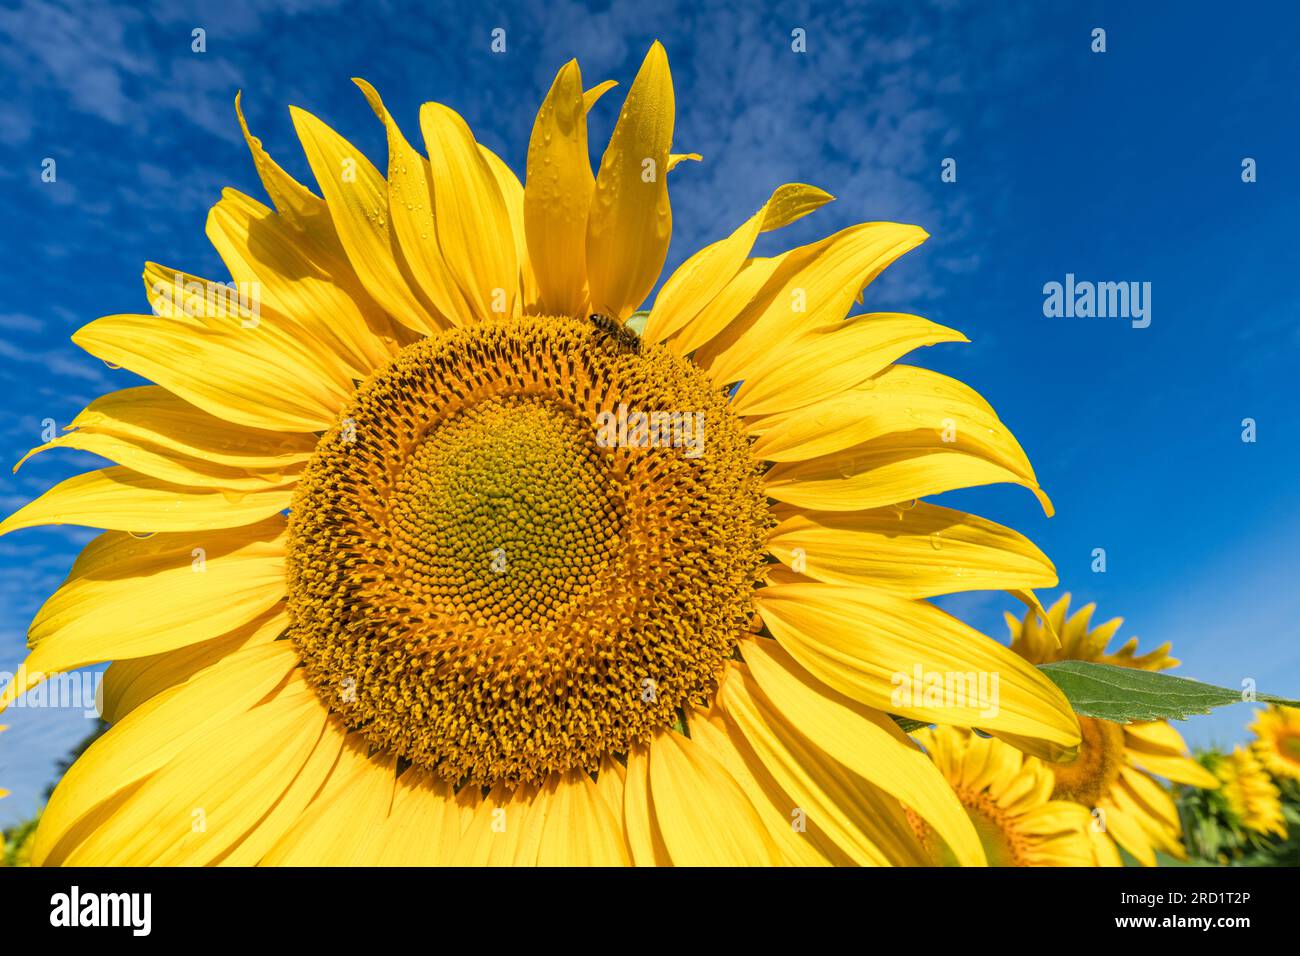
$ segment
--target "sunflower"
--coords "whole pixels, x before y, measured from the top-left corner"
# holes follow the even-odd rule
[[[1156,777],[1213,790],[1218,780],[1188,756],[1185,741],[1166,720],[1122,724],[1079,715],[1082,742],[1076,760],[1054,765],[1055,798],[1075,801],[1098,811],[1098,826],[1091,829],[1098,858],[1106,865],[1121,865],[1117,844],[1144,865],[1155,865],[1157,850],[1181,860],[1187,857],[1181,841],[1181,825],[1173,799]],[[1096,606],[1090,603],[1069,616],[1070,594],[1063,595],[1047,612],[1048,629],[1032,611],[1021,620],[1007,614],[1013,650],[1035,664],[1064,660],[1084,660],[1153,671],[1174,667],[1180,662],[1169,656],[1169,642],[1139,657],[1137,638],[1131,638],[1114,653],[1106,649],[1124,621],[1118,617],[1091,629],[1090,622]]]
[[[1095,866],[1094,850],[1088,833],[1093,819],[1087,808],[1071,801],[1052,799],[1054,780],[1051,768],[1038,758],[1027,756],[1009,744],[952,726],[921,729],[913,735],[933,760],[953,788],[979,835],[991,866]],[[913,815],[914,826],[923,843],[935,853],[936,862],[950,864],[954,861],[944,847],[936,845],[929,824]]]
[[[8,796],[9,792],[6,788],[0,787],[0,799]],[[7,729],[7,725],[0,725],[0,733],[3,733]]]
[[[1267,771],[1277,778],[1300,782],[1300,709],[1281,705],[1272,705],[1259,713],[1250,728],[1257,738],[1251,745],[1255,755]]]
[[[1232,822],[1245,829],[1267,836],[1285,837],[1287,832],[1279,790],[1251,748],[1240,745],[1228,754],[1206,754],[1206,764],[1221,783],[1221,795]]]
[[[963,486],[1008,480],[1042,495],[1021,448],[976,392],[941,374],[893,363],[913,348],[964,337],[910,314],[845,315],[873,277],[927,236],[915,226],[867,222],[767,259],[750,255],[756,237],[809,214],[832,197],[810,185],[785,185],[736,230],[693,255],[663,283],[639,337],[625,324],[656,284],[669,244],[674,95],[665,52],[656,42],[641,65],[596,173],[588,158],[586,114],[612,83],[585,90],[576,61],[560,69],[532,127],[525,187],[450,108],[430,102],[419,111],[426,154],[412,148],[372,87],[357,81],[388,134],[388,178],[314,115],[291,113],[321,195],[288,176],[240,121],[273,209],[231,190],[212,209],[206,231],[231,271],[234,288],[150,263],[144,275],[157,315],[108,315],[73,336],[86,351],[156,382],[95,400],[55,442],[117,462],[60,484],[1,524],[0,532],[61,521],[103,528],[31,625],[30,654],[0,706],[51,672],[107,660],[104,713],[113,726],[65,774],[42,817],[33,858],[43,864],[612,864],[925,863],[903,807],[925,821],[963,865],[985,862],[977,832],[938,770],[885,713],[985,729],[1055,760],[1078,746],[1078,726],[1063,694],[1028,663],[925,601],[947,591],[1052,586],[1054,568],[1026,538],[993,523],[915,499]],[[893,701],[899,673],[998,673],[997,716],[967,702]]]

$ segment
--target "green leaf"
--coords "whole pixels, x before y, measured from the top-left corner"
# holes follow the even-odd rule
[[[905,718],[897,715],[890,714],[891,719],[895,721],[904,732],[909,734],[924,727],[931,726],[928,722],[909,718]]]
[[[1118,723],[1167,719],[1183,719],[1192,714],[1209,714],[1213,708],[1243,701],[1242,692],[1165,674],[1094,662],[1070,660],[1039,665],[1040,669],[1063,691],[1077,714]],[[1270,695],[1257,694],[1254,701],[1297,707],[1300,702]]]

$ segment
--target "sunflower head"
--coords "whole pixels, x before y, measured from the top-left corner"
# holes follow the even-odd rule
[[[1117,650],[1107,651],[1108,646],[1123,624],[1123,618],[1114,618],[1092,628],[1090,621],[1097,605],[1090,603],[1069,614],[1071,595],[1066,592],[1047,612],[1048,627],[1044,625],[1032,608],[1021,619],[1006,613],[1006,619],[1011,635],[1013,650],[1035,664],[1066,660],[1092,661],[1144,670],[1157,671],[1176,667],[1180,662],[1170,656],[1171,643],[1167,642],[1141,656],[1137,654],[1138,638],[1132,636]]]
[[[630,351],[586,322],[566,318],[527,317],[482,323],[412,344],[364,384],[343,412],[344,425],[326,434],[298,484],[288,529],[290,637],[301,650],[308,677],[335,712],[375,744],[457,783],[540,782],[551,772],[597,769],[604,753],[621,752],[675,721],[683,707],[706,705],[754,612],[751,597],[763,564],[763,541],[772,523],[740,420],[728,409],[725,394],[694,366],[658,345]],[[679,409],[709,453],[692,458],[679,443],[602,441],[599,423],[611,404],[640,409]]]
[[[1187,747],[1180,734],[1166,721],[1121,724],[1077,714],[1082,740],[1076,759],[1052,764],[1055,781],[1054,797],[1079,803],[1097,812],[1099,835],[1093,835],[1097,850],[1106,863],[1118,865],[1117,844],[1145,865],[1154,865],[1157,849],[1181,860],[1186,855],[1181,843],[1181,823],[1163,779],[1209,789],[1219,786],[1215,777],[1187,756]],[[1089,625],[1096,605],[1090,604],[1069,615],[1070,594],[1065,594],[1047,612],[1047,628],[1032,609],[1021,620],[1007,614],[1013,650],[1034,663],[1067,660],[1085,660],[1145,670],[1162,670],[1179,664],[1169,654],[1169,642],[1145,654],[1137,655],[1137,638],[1131,638],[1115,652],[1106,649],[1123,622],[1119,617],[1093,628]]]
[[[1267,771],[1277,778],[1300,782],[1300,709],[1274,704],[1259,713],[1250,728],[1255,735],[1251,750]]]
[[[290,111],[318,191],[291,178],[238,118],[272,207],[229,189],[211,211],[207,230],[239,290],[151,262],[144,273],[154,315],[106,315],[73,337],[87,352],[155,382],[98,399],[50,444],[100,454],[116,464],[66,481],[0,524],[0,533],[52,522],[104,528],[32,624],[29,658],[0,698],[2,708],[49,673],[109,660],[103,705],[114,726],[68,769],[44,813],[33,852],[39,863],[886,864],[926,862],[908,813],[960,863],[1004,862],[1026,860],[1078,810],[1032,811],[1016,793],[1022,779],[1045,801],[1049,776],[1004,754],[1009,778],[973,789],[971,814],[888,714],[982,729],[1054,758],[1077,747],[1080,730],[1063,694],[1027,661],[928,602],[951,591],[1054,586],[1056,573],[1040,550],[1011,529],[919,499],[975,484],[1017,482],[1046,501],[1024,452],[984,399],[959,381],[897,361],[913,350],[965,336],[902,312],[849,314],[875,276],[927,237],[914,225],[866,222],[770,257],[753,254],[757,238],[811,214],[833,197],[801,182],[779,186],[746,220],[684,261],[662,284],[638,336],[627,322],[656,286],[669,249],[675,99],[665,51],[655,43],[636,74],[598,168],[591,169],[586,118],[612,83],[585,87],[576,61],[561,67],[535,118],[521,181],[446,105],[421,107],[417,150],[369,83],[357,82],[387,134],[387,175],[322,121],[300,109]],[[897,675],[998,674],[997,712],[972,699],[896,701]],[[221,825],[191,826],[195,806]]]
[[[1123,725],[1080,715],[1079,720],[1082,738],[1078,757],[1073,761],[1052,764],[1055,781],[1054,797],[1078,802],[1090,807],[1098,806],[1120,779],[1125,763],[1125,738]]]
[[[1203,757],[1205,765],[1221,782],[1220,795],[1230,820],[1243,829],[1263,835],[1284,837],[1287,831],[1279,789],[1272,781],[1263,765],[1249,747],[1239,746],[1227,754],[1209,753]]]
[[[1095,857],[1089,833],[1093,819],[1085,807],[1053,796],[1053,774],[1048,764],[998,740],[953,727],[939,727],[920,730],[914,735],[949,782],[979,835],[991,866],[1095,866]],[[920,839],[933,853],[937,862],[951,864],[951,856],[941,844],[937,844],[928,825],[913,814],[909,817]]]

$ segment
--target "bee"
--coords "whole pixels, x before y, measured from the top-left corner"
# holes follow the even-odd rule
[[[641,350],[641,339],[636,333],[607,314],[601,313],[592,313],[589,318],[597,336],[597,340],[611,342],[621,351],[639,354]]]

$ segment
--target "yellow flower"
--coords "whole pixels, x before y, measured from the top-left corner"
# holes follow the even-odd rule
[[[978,835],[939,772],[885,712],[1010,735],[1049,759],[1076,748],[1079,728],[1060,690],[1007,648],[942,613],[925,599],[955,590],[1052,586],[1055,569],[1031,543],[1008,528],[915,499],[959,487],[1009,480],[1041,494],[1023,451],[977,393],[944,375],[894,362],[914,348],[963,336],[908,314],[845,316],[866,283],[927,236],[915,226],[868,222],[770,258],[752,256],[754,239],[812,212],[832,197],[810,185],[782,185],[748,221],[688,259],[662,285],[639,338],[622,326],[655,286],[669,246],[674,95],[665,52],[655,43],[636,76],[596,174],[588,164],[586,114],[610,83],[585,91],[576,61],[560,69],[531,132],[525,188],[452,109],[430,102],[419,111],[427,156],[409,144],[370,85],[358,82],[388,134],[388,176],[310,113],[291,113],[321,195],[293,180],[244,129],[273,209],[229,189],[210,214],[207,232],[232,273],[234,290],[150,263],[144,276],[157,314],[102,317],[73,337],[86,351],[158,383],[101,397],[56,441],[118,462],[59,485],[0,525],[0,532],[58,521],[105,528],[31,625],[31,653],[0,707],[48,673],[108,659],[104,715],[114,725],[65,774],[42,817],[33,859],[44,864],[922,863],[903,805],[926,821],[964,865],[985,861]],[[1001,709],[988,719],[978,704],[893,703],[894,674],[996,672]]]
[[[1116,843],[1144,865],[1155,865],[1157,849],[1181,860],[1187,856],[1181,841],[1181,825],[1174,801],[1156,777],[1209,789],[1219,786],[1215,777],[1186,755],[1188,749],[1180,734],[1166,721],[1137,722],[1124,725],[1079,715],[1082,743],[1074,762],[1053,764],[1056,798],[1072,800],[1097,811],[1098,826],[1091,829],[1096,851],[1103,865],[1121,865]],[[1169,643],[1137,657],[1137,638],[1131,638],[1115,653],[1106,649],[1123,622],[1119,617],[1090,629],[1095,605],[1089,604],[1067,617],[1071,595],[1065,594],[1046,612],[1051,628],[1045,628],[1032,611],[1021,620],[1007,614],[1014,650],[1035,664],[1063,660],[1085,660],[1154,671],[1176,666],[1179,662],[1169,656]]]
[[[1085,807],[1070,801],[1053,799],[1054,777],[1048,764],[996,739],[987,739],[957,727],[924,728],[914,734],[953,788],[981,838],[990,866],[1096,866],[1089,831],[1093,819]],[[935,846],[931,829],[923,820],[912,817],[918,835],[941,863],[953,862],[945,847]]]
[[[8,789],[0,788],[0,798],[6,797],[9,793]],[[7,725],[0,725],[0,733],[7,729]],[[0,846],[0,851],[2,851],[4,847]]]
[[[1229,812],[1242,827],[1265,835],[1286,836],[1287,827],[1283,816],[1279,790],[1270,779],[1264,767],[1249,747],[1239,746],[1229,754],[1212,757],[1209,761],[1212,770],[1222,784],[1222,793]]]
[[[1252,746],[1255,755],[1273,777],[1300,781],[1300,709],[1279,705],[1273,705],[1259,713],[1250,728],[1257,737]]]

